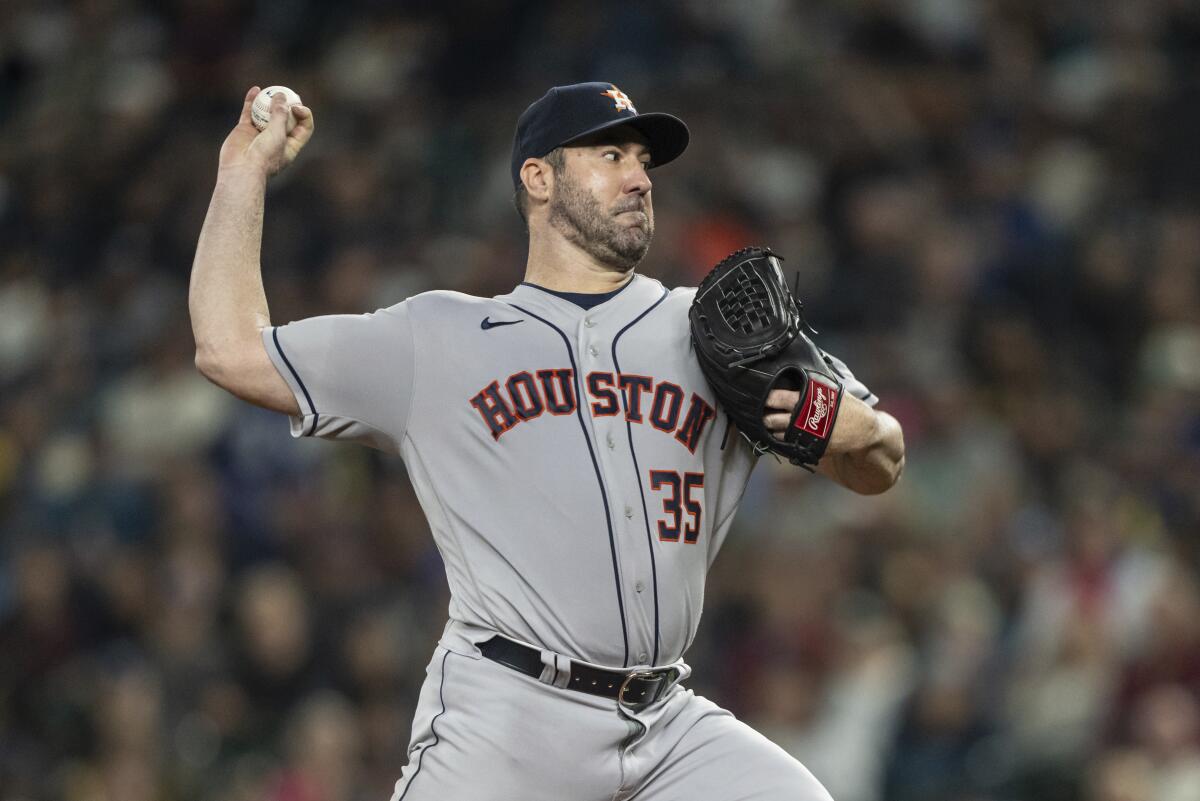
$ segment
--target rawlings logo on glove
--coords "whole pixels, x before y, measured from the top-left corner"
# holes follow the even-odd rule
[[[831,408],[836,407],[840,396],[840,389],[820,384],[821,378],[809,375],[808,391],[798,405],[794,425],[814,436],[827,439],[831,428],[832,417],[829,413]]]
[[[702,369],[724,409],[758,452],[773,452],[809,469],[818,463],[827,446],[838,413],[843,385],[836,369],[802,329],[806,327],[799,304],[785,283],[777,255],[766,248],[748,248],[735,252],[713,268],[699,286],[689,314],[692,341]],[[769,431],[763,418],[769,393],[776,388],[795,391],[801,395],[781,442]]]

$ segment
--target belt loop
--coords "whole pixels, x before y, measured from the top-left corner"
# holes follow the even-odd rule
[[[567,688],[571,677],[571,664],[570,659],[548,650],[540,650],[540,659],[544,667],[538,679],[544,683],[561,688]]]

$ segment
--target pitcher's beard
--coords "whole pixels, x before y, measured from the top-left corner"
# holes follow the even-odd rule
[[[598,261],[625,272],[636,267],[648,251],[653,235],[653,223],[647,213],[643,227],[629,227],[620,224],[616,216],[604,209],[594,197],[564,175],[560,175],[555,186],[555,192],[549,207],[549,222],[565,238],[582,249]],[[642,210],[641,204],[634,210]]]

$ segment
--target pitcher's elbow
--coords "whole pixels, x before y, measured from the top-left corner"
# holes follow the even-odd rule
[[[861,495],[879,495],[891,489],[899,480],[903,472],[905,460],[903,453],[894,459],[889,458],[876,460],[871,471],[861,479],[854,488]]]
[[[903,473],[905,465],[905,457],[902,452],[897,459],[890,461],[887,467],[886,476],[883,487],[880,492],[890,489],[898,483]]]
[[[195,354],[194,363],[198,372],[212,383],[224,387],[223,378],[228,372],[226,361],[212,348],[198,345]]]

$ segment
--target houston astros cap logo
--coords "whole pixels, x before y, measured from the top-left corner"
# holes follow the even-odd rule
[[[600,94],[613,98],[615,102],[615,107],[617,111],[628,110],[636,114],[637,111],[628,95],[621,91],[616,85],[612,85],[609,90]]]

